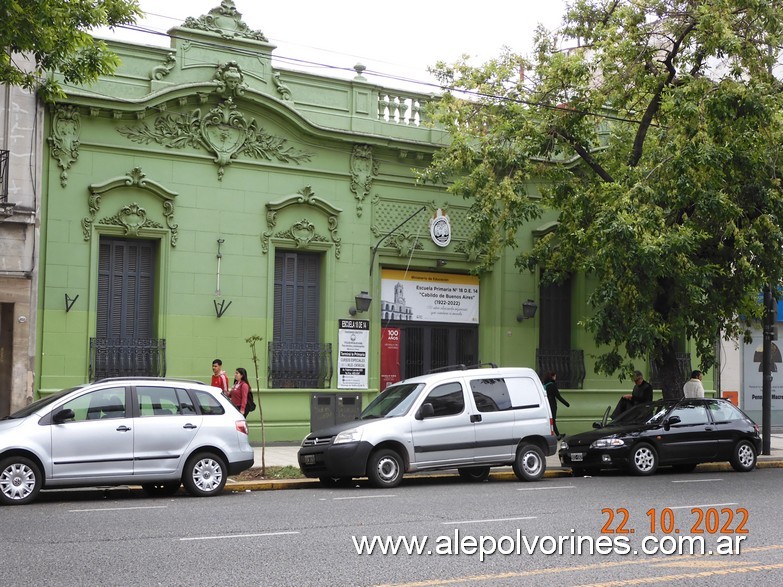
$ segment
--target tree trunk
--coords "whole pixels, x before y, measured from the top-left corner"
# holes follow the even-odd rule
[[[676,399],[684,397],[682,388],[684,383],[683,375],[680,370],[674,345],[670,342],[662,349],[658,359],[655,360],[662,389],[662,394],[664,399]]]

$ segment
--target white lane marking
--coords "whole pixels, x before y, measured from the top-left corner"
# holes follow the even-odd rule
[[[738,502],[731,502],[729,503],[705,504],[694,505],[680,506],[673,506],[668,509],[677,509],[700,508],[704,508],[729,506],[738,505]]]
[[[681,480],[675,480],[671,482],[673,483],[688,483],[709,482],[722,481],[724,480],[719,478],[715,478],[713,479],[703,479]]]
[[[510,521],[526,520],[537,519],[533,516],[527,516],[525,517],[515,517],[511,518],[491,519],[468,520],[449,522],[442,522],[442,525],[471,524],[474,523],[497,522]]]
[[[517,488],[516,491],[537,491],[541,490],[562,489],[572,489],[576,486],[554,486],[552,487],[541,487],[521,488]]]
[[[96,512],[105,511],[115,511],[132,510],[155,509],[164,509],[169,506],[135,506],[133,507],[123,507],[103,508],[81,509],[68,510],[69,513]]]
[[[396,494],[390,494],[388,495],[375,495],[357,496],[341,497],[333,498],[334,501],[341,500],[364,499],[388,498],[396,497]]]
[[[287,531],[283,532],[275,532],[265,533],[247,534],[235,535],[213,536],[189,537],[180,538],[179,541],[215,540],[224,539],[230,539],[250,537],[264,537],[271,536],[290,535],[301,534],[297,531]]]

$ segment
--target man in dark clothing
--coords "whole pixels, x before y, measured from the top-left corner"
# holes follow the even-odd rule
[[[643,374],[637,370],[633,375],[635,385],[631,394],[626,394],[621,397],[611,417],[614,419],[634,405],[645,403],[653,400],[653,389],[650,383],[644,380]]]
[[[548,371],[545,376],[542,383],[546,391],[552,417],[552,424],[553,430],[558,440],[563,438],[565,435],[559,433],[556,422],[557,412],[557,401],[563,403],[566,407],[570,407],[569,402],[562,397],[560,393],[556,382],[557,378],[557,374],[553,371]]]

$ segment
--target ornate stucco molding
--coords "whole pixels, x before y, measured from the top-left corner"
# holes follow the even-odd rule
[[[176,58],[174,53],[169,53],[166,58],[163,64],[156,66],[150,71],[150,80],[160,80],[169,75],[176,65]]]
[[[184,23],[184,28],[202,30],[218,34],[223,37],[228,39],[237,37],[250,39],[265,42],[269,41],[262,32],[251,30],[242,19],[242,15],[237,10],[232,0],[223,0],[219,7],[211,9],[207,15],[203,15],[197,18],[189,16]]]
[[[272,237],[291,240],[297,248],[308,248],[311,243],[333,243],[335,252],[335,257],[339,259],[341,252],[341,238],[338,234],[338,217],[342,210],[333,206],[322,198],[316,196],[309,185],[303,188],[296,194],[266,204],[267,211],[266,220],[268,230],[262,234],[262,251],[265,255],[269,250],[269,241]],[[303,205],[311,207],[327,218],[329,238],[318,234],[315,226],[307,217],[292,224],[289,229],[275,231],[279,212],[286,208],[296,205]]]
[[[112,191],[119,188],[136,187],[146,190],[162,201],[162,213],[171,235],[171,246],[175,248],[178,236],[178,225],[174,223],[174,200],[178,194],[164,187],[159,183],[147,178],[140,168],[136,167],[125,176],[113,178],[101,183],[89,185],[90,195],[88,201],[89,215],[81,221],[85,241],[90,241],[97,214],[100,210],[103,196]],[[141,230],[152,228],[163,228],[162,224],[147,219],[147,211],[134,202],[121,208],[115,215],[98,220],[98,224],[124,226],[127,236],[137,236]]]
[[[287,101],[292,100],[292,94],[289,88],[282,81],[280,76],[280,72],[275,72],[272,77],[273,84],[275,85],[277,91],[280,95],[282,100]]]
[[[73,105],[55,109],[52,124],[52,135],[48,140],[51,147],[51,154],[57,161],[59,166],[62,170],[60,176],[60,183],[63,188],[67,185],[68,171],[73,163],[78,159],[80,143],[80,114]]]
[[[229,99],[243,95],[248,86],[244,81],[244,76],[239,65],[236,61],[229,61],[229,62],[219,65],[213,79],[217,86],[215,92],[225,99]]]
[[[275,159],[281,162],[299,164],[310,160],[312,154],[287,146],[287,138],[275,136],[260,128],[254,118],[248,122],[243,113],[239,111],[230,97],[202,115],[201,109],[194,110],[189,113],[162,114],[157,116],[151,128],[145,123],[135,127],[121,127],[116,130],[131,141],[142,144],[156,143],[172,149],[191,148],[202,148],[214,154],[214,160],[218,167],[218,177],[222,180],[225,167],[242,154],[258,159],[270,160]]]
[[[361,217],[363,212],[363,201],[370,192],[373,181],[378,174],[379,164],[373,157],[372,147],[368,145],[355,145],[352,151],[350,162],[350,170],[351,176],[350,189],[354,194],[357,201],[357,216]]]
[[[133,203],[122,208],[118,213],[111,217],[102,218],[98,222],[99,224],[120,226],[124,227],[126,236],[138,237],[140,230],[147,228],[163,228],[163,225],[147,218],[147,211],[136,203]]]

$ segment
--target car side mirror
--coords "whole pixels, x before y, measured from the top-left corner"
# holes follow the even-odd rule
[[[63,409],[54,414],[52,417],[53,422],[58,424],[63,422],[67,420],[71,420],[75,418],[75,415],[72,409]]]
[[[593,428],[595,429],[599,429],[603,427],[602,423],[597,421],[594,421],[592,425]]]
[[[426,418],[433,417],[435,414],[433,405],[430,403],[424,403],[419,409],[414,417],[418,420],[422,420]]]
[[[664,421],[664,429],[668,431],[672,425],[676,424],[681,422],[681,418],[675,415],[670,417]]]

